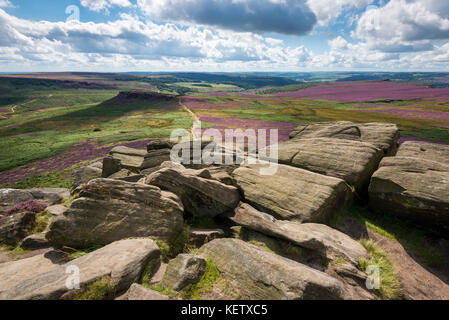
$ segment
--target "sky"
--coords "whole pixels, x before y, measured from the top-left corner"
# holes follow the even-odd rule
[[[47,72],[72,71],[117,72],[203,71],[214,72],[268,72],[273,71],[297,72],[320,71],[449,71],[449,1],[445,0],[37,0],[0,0],[0,72]]]

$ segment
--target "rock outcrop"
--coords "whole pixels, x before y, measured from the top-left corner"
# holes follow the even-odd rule
[[[350,203],[352,199],[352,192],[348,185],[342,180],[337,178],[329,177],[301,169],[285,165],[279,165],[276,173],[270,176],[262,175],[260,169],[265,165],[259,164],[257,165],[248,165],[241,167],[234,171],[232,176],[243,193],[245,200],[259,210],[270,214],[279,219],[301,222],[323,222],[334,212],[344,207]]]
[[[368,257],[366,250],[362,245],[345,234],[322,224],[308,223],[300,224],[296,222],[277,220],[272,216],[254,209],[250,205],[242,203],[230,217],[232,221],[247,228],[267,235],[273,237],[284,240],[304,248],[310,249],[331,260],[340,258],[357,266],[359,259]]]
[[[45,300],[74,299],[79,298],[82,293],[87,290],[90,285],[97,281],[104,279],[108,280],[112,292],[108,292],[109,295],[114,296],[127,290],[132,284],[138,280],[145,266],[151,262],[159,260],[160,254],[160,250],[154,241],[149,239],[129,239],[116,242],[65,264],[53,270],[43,273],[37,275],[19,282],[0,294],[0,300]],[[79,274],[79,283],[80,289],[76,289],[72,280],[74,273]],[[72,285],[72,290],[67,284]]]
[[[370,201],[372,209],[378,212],[386,214],[393,214],[403,218],[412,220],[418,223],[433,227],[449,230],[449,146],[418,142],[405,142],[400,148],[396,157],[388,157],[381,162],[379,170],[373,175],[369,189]]]
[[[333,138],[313,138],[307,139],[294,139],[284,142],[279,143],[278,148],[278,157],[279,163],[293,166],[328,176],[335,177],[345,180],[349,184],[359,190],[363,190],[367,188],[372,174],[376,171],[384,153],[372,143],[353,140]],[[266,155],[271,155],[270,147],[268,148]]]
[[[202,216],[209,216],[214,217],[223,213],[234,210],[240,200],[240,195],[236,187],[226,185],[213,178],[208,170],[196,170],[183,168],[179,167],[165,168],[160,170],[147,177],[146,183],[174,193],[179,196],[184,206],[186,212]]]
[[[110,156],[111,155],[113,159],[120,161],[122,168],[128,169],[131,171],[139,171],[144,160],[144,158],[147,153],[145,150],[135,149],[122,146],[113,148],[110,152]]]
[[[327,300],[340,299],[351,299],[350,295],[343,287],[342,283],[324,273],[301,264],[264,250],[258,247],[236,239],[217,239],[203,246],[199,251],[199,255],[212,260],[224,279],[228,281],[234,290],[238,291],[242,299],[280,300],[319,299]]]
[[[86,167],[82,167],[75,171],[74,175],[74,179],[73,188],[76,188],[81,185],[90,181],[91,180],[102,177],[102,169],[100,168],[88,166]]]
[[[197,283],[200,281],[206,270],[206,260],[202,257],[190,254],[180,254],[168,264],[167,268],[161,283],[163,287],[171,288],[176,291],[180,291],[188,285],[192,285]]]
[[[103,245],[129,237],[157,237],[163,240],[169,240],[180,232],[183,226],[183,207],[178,197],[170,192],[161,191],[158,187],[109,179],[97,179],[91,181],[80,190],[80,198],[75,200],[67,211],[53,222],[47,235],[47,239],[56,246],[67,246],[75,248],[85,248],[99,244]]]
[[[384,123],[355,123],[348,121],[338,121],[336,122],[321,122],[297,127],[290,135],[291,140],[318,138],[333,138],[366,142],[372,143],[378,148],[384,151],[385,155],[394,155],[398,147],[399,130],[396,124]]]

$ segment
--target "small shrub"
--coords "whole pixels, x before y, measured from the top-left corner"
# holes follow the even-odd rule
[[[47,205],[41,203],[35,200],[30,201],[18,204],[15,206],[6,211],[6,214],[9,215],[19,212],[24,211],[39,213],[45,210],[47,206]]]

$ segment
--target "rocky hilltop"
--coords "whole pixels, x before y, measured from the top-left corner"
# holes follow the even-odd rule
[[[343,121],[302,126],[290,134],[291,140],[279,144],[279,168],[274,175],[264,177],[259,170],[263,164],[203,165],[183,165],[170,162],[170,151],[173,146],[169,141],[155,140],[144,151],[118,146],[102,161],[80,169],[75,174],[75,183],[72,190],[58,189],[0,190],[0,242],[29,252],[18,259],[0,262],[0,295],[0,299],[105,299],[136,300],[200,299],[328,299],[449,298],[448,283],[438,279],[432,280],[439,289],[426,296],[407,289],[407,285],[383,277],[388,271],[379,264],[379,250],[369,240],[369,232],[354,219],[344,215],[356,204],[367,204],[378,214],[396,216],[427,228],[447,246],[444,238],[449,228],[449,148],[420,142],[408,142],[398,146],[399,131],[395,124],[373,123],[358,124]],[[369,266],[378,266],[384,283],[373,290],[368,286]],[[79,272],[79,286],[74,288],[66,284],[74,266]]]

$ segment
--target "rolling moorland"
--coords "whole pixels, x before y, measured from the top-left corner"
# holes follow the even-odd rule
[[[75,173],[95,163],[103,162],[100,170],[105,170],[103,159],[114,152],[141,159],[160,147],[151,148],[152,143],[169,138],[171,132],[176,129],[190,130],[196,117],[201,120],[203,129],[279,129],[279,141],[289,142],[297,138],[292,134],[299,127],[325,122],[334,124],[343,130],[358,125],[362,128],[367,123],[395,124],[400,136],[397,142],[405,147],[397,154],[405,158],[415,142],[449,149],[449,73],[319,73],[219,74],[184,73],[162,74],[141,73],[115,74],[71,73],[41,73],[37,74],[0,75],[0,188],[24,189],[39,188],[69,188],[82,185]],[[250,200],[250,191],[245,190],[246,199],[253,207],[241,203],[231,221],[240,227],[229,226],[229,219],[220,214],[198,215],[181,198],[187,227],[191,229],[220,229],[261,249],[266,260],[276,262],[273,253],[304,263],[342,281],[344,289],[333,287],[329,291],[343,290],[356,299],[449,299],[449,267],[447,229],[441,230],[437,222],[425,223],[418,219],[403,219],[400,214],[389,214],[389,207],[376,210],[369,201],[367,181],[350,182],[342,177],[351,187],[355,199],[350,206],[339,207],[325,224],[350,236],[345,256],[331,254],[303,257],[319,249],[307,247],[306,242],[289,235],[280,237],[275,225],[286,217],[279,216],[267,235],[263,225],[263,212],[272,213],[277,210],[258,204],[258,200]],[[139,283],[171,298],[199,299],[242,298],[296,298],[282,292],[258,294],[233,288],[226,276],[230,271],[216,258],[204,262],[203,274],[197,282],[187,286],[175,286],[167,279],[157,282],[153,264],[140,275]],[[60,235],[55,228],[66,228],[61,223],[51,227],[51,214],[37,206],[37,223],[27,235],[48,231],[52,234],[46,239],[63,246],[64,259],[78,259],[101,250],[107,251],[111,241],[92,240],[80,243]],[[162,265],[166,267],[180,253],[207,253],[213,257],[216,249],[232,256],[239,243],[224,243],[203,248],[190,238],[202,236],[191,232],[190,237],[157,243],[162,250]],[[73,298],[82,299],[115,298],[129,287],[112,290],[107,278],[97,278],[86,291]],[[342,268],[347,259],[361,271],[373,264],[380,266],[382,286],[373,292],[362,289],[363,277],[351,268]],[[30,258],[32,250],[21,245],[23,238],[3,245],[0,255],[0,263]],[[83,197],[97,199],[99,190],[116,190],[106,182],[93,182],[92,189],[73,191],[71,196],[61,196],[62,204],[67,207],[80,193]],[[153,172],[138,172],[141,178],[152,180],[151,184],[179,195],[164,184],[167,177],[153,176]],[[346,293],[332,294],[323,289],[321,298],[347,298]],[[248,179],[242,171],[232,177],[230,184]],[[196,175],[203,179],[202,173],[194,173],[178,168],[183,174],[179,179]],[[171,221],[181,234],[188,232],[177,222]],[[375,127],[373,131],[381,136],[386,127]],[[18,297],[19,286],[9,293],[12,298]],[[139,198],[124,186],[126,196]],[[279,230],[291,230],[294,226],[284,224]],[[359,244],[368,254],[360,254]],[[369,174],[370,177],[378,167],[378,162]],[[341,177],[326,171],[326,176]],[[110,255],[120,251],[112,247]],[[317,287],[329,280],[321,279]],[[180,208],[171,203],[175,212]],[[379,197],[379,208],[384,199]]]

